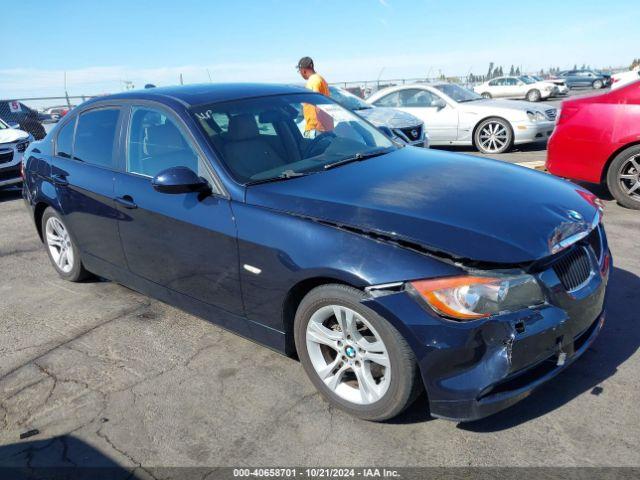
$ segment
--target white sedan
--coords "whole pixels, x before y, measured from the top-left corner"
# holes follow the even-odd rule
[[[628,84],[636,81],[640,81],[640,67],[636,67],[633,69],[628,71],[622,72],[612,75],[611,79],[612,79],[611,87],[612,91]]]
[[[441,83],[439,84],[417,84],[396,86],[378,91],[368,98],[367,102],[375,106],[395,108],[410,113],[424,121],[431,145],[468,145],[476,147],[482,153],[495,154],[507,152],[514,145],[544,140],[548,139],[554,129],[557,109],[544,104],[536,105],[518,101],[486,99],[475,93],[456,84]]]
[[[536,102],[559,94],[556,86],[549,82],[535,80],[526,76],[514,77],[516,76],[506,76],[492,79],[478,86],[474,87],[474,91],[486,98],[502,98],[525,99],[531,102]]]

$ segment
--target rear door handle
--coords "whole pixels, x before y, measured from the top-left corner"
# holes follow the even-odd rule
[[[128,209],[136,209],[138,205],[134,202],[132,197],[128,195],[127,195],[120,197],[116,197],[115,200],[117,203]]]
[[[66,175],[60,174],[52,174],[51,177],[54,184],[54,185],[59,186],[68,186],[69,183],[67,179]]]

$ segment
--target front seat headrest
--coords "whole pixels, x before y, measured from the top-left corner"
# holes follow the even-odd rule
[[[182,150],[185,148],[182,136],[177,127],[172,123],[167,122],[163,125],[152,126],[147,128],[146,149],[147,154],[151,156],[168,154]]]
[[[252,138],[257,137],[259,133],[258,126],[255,117],[249,114],[240,114],[230,118],[228,132],[230,139],[234,141],[246,140]]]

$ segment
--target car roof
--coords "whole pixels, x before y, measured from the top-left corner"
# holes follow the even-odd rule
[[[252,83],[214,83],[210,84],[198,84],[179,86],[157,87],[141,90],[134,90],[116,94],[103,96],[94,98],[94,101],[100,101],[116,99],[141,100],[151,100],[160,101],[168,99],[178,100],[187,106],[199,105],[209,103],[215,103],[257,97],[285,94],[310,93],[309,90],[299,87],[287,85]]]

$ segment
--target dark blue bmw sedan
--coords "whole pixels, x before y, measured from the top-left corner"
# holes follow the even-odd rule
[[[293,87],[239,84],[159,88],[91,99],[64,117],[43,141],[33,144],[25,155],[23,195],[54,268],[62,278],[75,282],[95,273],[176,306],[300,360],[311,381],[329,401],[357,417],[378,421],[398,415],[425,389],[433,416],[459,420],[478,419],[510,406],[568,366],[588,348],[603,326],[605,290],[611,265],[600,205],[592,194],[568,182],[535,171],[491,160],[397,145],[364,120],[321,95]],[[318,125],[312,135],[305,126],[310,117]]]

